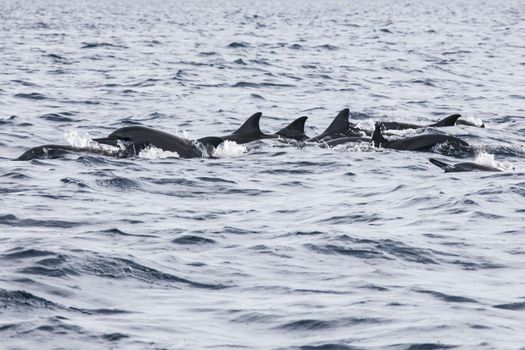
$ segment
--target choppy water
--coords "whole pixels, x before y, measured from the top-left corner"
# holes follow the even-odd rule
[[[519,1],[366,1],[213,2],[209,1],[0,1],[0,339],[2,348],[251,349],[517,349],[525,347],[525,189],[524,170],[525,5]],[[367,144],[324,149],[269,140],[240,147],[229,143],[216,159],[179,159],[151,150],[136,159],[116,159],[95,155],[75,155],[60,159],[25,162],[11,161],[30,147],[47,143],[78,143],[104,135],[121,126],[140,124],[195,138],[230,133],[255,111],[263,111],[262,130],[272,133],[301,115],[308,115],[307,132],[311,136],[323,130],[339,110],[347,106],[363,125],[372,125],[367,119],[428,123],[455,112],[486,124],[486,129],[455,127],[440,130],[460,137],[477,146],[479,160],[497,164],[506,172],[446,174],[428,162],[428,154],[375,149]]]

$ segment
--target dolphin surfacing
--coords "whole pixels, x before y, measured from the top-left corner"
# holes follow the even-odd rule
[[[15,160],[26,161],[36,159],[54,159],[63,157],[68,154],[75,153],[88,153],[122,158],[125,157],[125,150],[110,150],[102,148],[88,147],[81,147],[81,148],[68,145],[63,145],[50,144],[34,147],[26,151]]]
[[[345,137],[359,137],[363,135],[356,130],[354,130],[355,125],[351,124],[349,121],[349,108],[344,108],[346,109],[341,110],[324,132],[314,137],[310,138],[305,141],[310,142],[318,142],[322,140],[326,141],[328,140],[340,138]]]
[[[292,139],[298,141],[304,141],[308,139],[308,137],[305,133],[304,129],[306,121],[308,117],[304,116],[295,120],[288,125],[274,134],[280,137],[286,139]]]
[[[126,148],[132,150],[133,155],[138,155],[144,149],[149,146],[153,146],[166,151],[176,152],[182,158],[191,158],[207,156],[212,153],[213,149],[224,141],[221,137],[205,137],[195,141],[183,138],[158,130],[141,126],[131,126],[118,129],[112,133],[108,137],[95,139],[93,140],[99,143],[118,147],[120,143],[124,144]]]
[[[434,158],[429,158],[429,161],[433,164],[443,169],[445,173],[450,172],[469,172],[473,171],[496,172],[500,172],[503,171],[495,167],[476,163],[474,162],[463,162],[452,164],[444,162]]]
[[[462,150],[469,151],[471,150],[470,145],[468,143],[453,136],[440,134],[428,134],[415,136],[396,140],[386,140],[381,133],[381,127],[380,123],[376,123],[374,132],[372,138],[375,147],[380,147],[401,150],[417,151],[426,152],[430,151],[435,145],[447,143]]]
[[[194,141],[186,139],[161,131],[141,126],[132,126],[118,129],[106,137],[93,139],[100,144],[114,146],[117,150],[109,150],[102,147],[87,147],[81,148],[68,145],[46,145],[34,147],[23,153],[17,160],[45,159],[58,158],[70,153],[87,153],[96,154],[120,158],[132,157],[137,155],[148,146],[153,146],[166,151],[176,152],[182,158],[191,158],[208,156],[213,153],[213,149],[223,142],[224,140],[218,137],[205,137]]]
[[[243,144],[263,139],[274,139],[278,138],[291,139],[299,141],[303,141],[308,138],[304,132],[304,128],[305,122],[308,117],[305,116],[298,118],[282,129],[273,134],[266,134],[261,131],[260,126],[260,120],[262,116],[262,113],[258,112],[248,118],[241,126],[241,127],[231,134],[225,136],[221,136],[221,139],[235,142],[238,144]]]

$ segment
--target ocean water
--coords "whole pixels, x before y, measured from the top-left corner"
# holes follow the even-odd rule
[[[525,91],[525,4],[521,1],[427,1],[232,1],[0,0],[0,348],[5,349],[442,349],[525,349]],[[353,121],[371,129],[378,119],[429,124],[455,112],[487,128],[461,126],[400,132],[390,137],[440,131],[463,138],[475,146],[476,154],[466,160],[498,166],[503,172],[445,173],[427,161],[430,156],[453,162],[461,160],[444,155],[377,149],[366,143],[326,148],[269,139],[244,145],[225,143],[212,158],[186,159],[152,148],[129,160],[81,153],[54,160],[13,161],[29,147],[50,143],[84,146],[122,126],[144,125],[191,138],[232,133],[253,112],[262,111],[261,130],[273,133],[300,116],[308,116],[306,131],[311,137],[323,131],[340,109],[349,107]]]

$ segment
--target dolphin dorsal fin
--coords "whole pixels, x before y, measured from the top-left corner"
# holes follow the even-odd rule
[[[456,123],[457,119],[461,117],[461,115],[459,114],[453,114],[443,119],[438,122],[431,125],[431,126],[438,127],[443,127],[454,126]]]
[[[373,142],[375,147],[380,147],[384,144],[388,142],[389,141],[385,139],[381,133],[381,124],[379,123],[375,123],[375,129],[373,134],[372,139]]]
[[[261,112],[257,112],[248,118],[242,126],[233,133],[233,135],[258,135],[262,134],[261,130],[260,129],[259,122],[262,115],[262,113]]]
[[[287,126],[276,133],[278,135],[284,138],[293,139],[301,141],[307,138],[304,132],[305,123],[308,117],[304,116],[295,120]]]
[[[350,109],[346,108],[339,112],[339,113],[328,127],[323,133],[324,134],[328,134],[345,133],[349,130],[350,126],[349,119],[348,121],[349,115],[349,110]]]

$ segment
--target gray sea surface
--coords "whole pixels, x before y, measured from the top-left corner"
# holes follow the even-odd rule
[[[525,3],[521,1],[384,1],[284,1],[0,0],[0,349],[283,349],[322,350],[349,349],[525,349]],[[448,133],[474,144],[476,154],[464,160],[444,155],[382,149],[363,143],[328,148],[269,139],[244,145],[226,144],[214,158],[181,159],[154,149],[135,158],[124,159],[81,153],[58,159],[13,161],[27,149],[43,144],[83,144],[123,126],[142,125],[193,138],[225,135],[237,129],[253,112],[262,111],[261,130],[274,133],[299,116],[307,116],[306,133],[311,136],[321,133],[342,108],[350,108],[352,121],[372,130],[374,121],[400,121],[428,125],[454,112],[486,128],[459,126],[395,132],[392,138],[423,133]],[[452,162],[472,160],[499,167],[503,172],[445,173],[427,161],[430,156]]]

